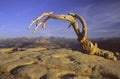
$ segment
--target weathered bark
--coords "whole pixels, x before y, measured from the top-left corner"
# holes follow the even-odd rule
[[[45,29],[46,29],[45,25],[48,19],[53,18],[54,19],[58,19],[65,20],[70,22],[70,25],[68,27],[72,26],[78,38],[78,40],[81,44],[84,51],[85,50],[87,53],[91,54],[102,55],[102,53],[100,49],[98,48],[96,42],[94,45],[91,41],[87,40],[86,36],[87,34],[87,26],[86,21],[82,18],[83,17],[79,15],[74,13],[69,13],[66,15],[62,14],[56,15],[52,13],[54,12],[46,12],[48,13],[44,13],[34,19],[30,24],[28,28],[29,28],[33,25],[32,24],[36,22],[36,26],[34,30],[35,33],[36,31],[41,24],[42,24],[42,28]],[[76,19],[77,19],[81,22],[82,26],[82,31],[81,33],[79,27],[78,23]],[[39,20],[44,17],[47,16],[47,18],[46,18],[42,21],[39,22]],[[111,59],[115,59],[114,55],[112,54],[113,55]],[[109,54],[108,52],[107,54]]]
[[[44,13],[39,16],[33,20],[30,24],[28,28],[29,28],[33,25],[32,24],[36,22],[36,28],[34,30],[35,33],[36,31],[41,24],[42,24],[42,28],[45,29],[45,25],[47,20],[50,18],[57,19],[66,20],[70,22],[70,23],[73,27],[77,36],[78,36],[78,40],[82,42],[86,41],[86,36],[87,30],[86,32],[87,27],[86,29],[86,23],[82,17],[78,15],[73,13],[69,13],[68,15],[64,15],[62,14],[56,15],[51,12],[46,12],[48,13]],[[81,30],[83,30],[81,33],[79,29],[78,22],[77,23],[76,18],[80,20],[83,25],[83,29]],[[47,18],[42,21],[39,22],[40,19],[46,16],[47,16]]]

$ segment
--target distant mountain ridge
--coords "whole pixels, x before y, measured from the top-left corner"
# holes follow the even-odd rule
[[[81,46],[79,42],[78,43],[77,39],[72,38],[58,37],[40,37],[30,38],[26,37],[23,37],[19,38],[15,38],[11,39],[13,38],[8,39],[0,40],[0,48],[4,48],[15,47],[22,47],[20,48],[25,47],[36,47],[48,45],[48,43],[57,47],[66,48],[70,48],[76,50],[80,50],[80,46]],[[94,42],[98,43],[98,46],[103,49],[109,50],[115,52],[120,52],[120,37],[115,37],[117,38],[104,38],[90,39],[91,40]]]

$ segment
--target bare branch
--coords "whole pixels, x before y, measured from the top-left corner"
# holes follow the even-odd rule
[[[52,13],[54,12],[46,12],[48,13],[43,13],[37,17],[32,21],[31,22],[29,26],[27,27],[30,28],[31,28],[32,24],[34,24],[36,21],[36,26],[34,30],[35,33],[36,31],[41,24],[43,26],[41,27],[45,30],[46,30],[46,26],[45,26],[47,21],[51,18],[55,19],[59,19],[69,21],[70,25],[69,23],[68,29],[69,28],[72,26],[78,38],[78,40],[81,44],[83,48],[83,51],[84,49],[87,53],[91,54],[95,54],[98,55],[96,54],[102,55],[100,54],[101,50],[97,47],[97,45],[92,43],[91,41],[87,40],[86,36],[87,34],[87,26],[86,22],[83,18],[83,17],[77,14],[73,13],[69,13],[66,15],[62,14],[56,15]],[[82,26],[82,32],[80,32],[80,31],[77,20],[75,19],[77,19],[81,22]],[[41,22],[40,19],[41,19],[46,16],[47,16],[48,17],[43,20]],[[114,60],[114,55],[113,58]]]
[[[70,15],[78,19],[82,24],[82,32],[80,33],[82,33],[80,38],[78,38],[79,42],[80,40],[82,44],[84,42],[86,41],[87,30],[87,26],[86,22],[83,18],[83,17],[77,14],[73,13],[68,13],[68,15]],[[82,38],[82,39],[81,40],[81,38]]]
[[[42,23],[43,22],[38,22],[40,23],[36,24],[36,26],[34,30],[34,34],[38,28]]]
[[[44,13],[37,17],[35,19],[31,21],[30,26],[29,24],[28,29],[30,29],[33,24],[37,21],[44,17],[45,16],[49,16],[54,13],[50,12],[46,12],[48,13]]]
[[[43,25],[42,23],[42,27],[45,31],[46,29],[46,25],[45,27],[47,20],[50,18],[48,17],[42,21]]]

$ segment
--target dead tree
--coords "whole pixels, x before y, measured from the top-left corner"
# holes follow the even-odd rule
[[[45,30],[46,30],[46,26],[45,25],[48,19],[49,20],[51,18],[55,19],[59,19],[69,21],[70,24],[69,24],[68,28],[72,26],[78,38],[78,41],[81,43],[83,50],[89,54],[94,54],[101,55],[102,54],[101,51],[97,46],[97,44],[93,44],[91,41],[87,40],[86,36],[87,34],[87,26],[86,21],[82,18],[83,17],[79,15],[74,13],[69,13],[66,15],[62,14],[58,14],[60,15],[53,14],[53,12],[45,12],[47,13],[43,13],[41,14],[33,20],[30,24],[28,28],[31,29],[29,28],[33,25],[32,24],[36,23],[36,28],[35,26],[34,32],[36,32],[36,31],[41,24],[43,26],[41,27]],[[82,32],[80,32],[79,26],[77,20],[75,19],[77,19],[81,22],[82,26]],[[47,17],[41,21],[40,21],[43,17]],[[114,57],[111,58],[114,59]]]

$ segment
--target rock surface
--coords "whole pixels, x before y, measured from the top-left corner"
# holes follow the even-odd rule
[[[0,52],[0,79],[120,79],[120,61],[115,61],[106,59],[102,57],[94,55],[89,55],[82,52],[69,49],[61,48],[57,48],[59,49],[53,48],[49,49],[47,48],[40,47],[36,48],[26,48],[24,49],[11,52],[4,52]]]

